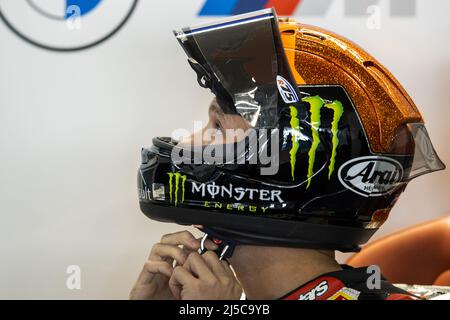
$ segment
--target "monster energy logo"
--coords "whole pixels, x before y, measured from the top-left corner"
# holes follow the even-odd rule
[[[177,206],[179,201],[180,185],[181,183],[181,201],[179,202],[183,203],[184,202],[185,192],[185,188],[186,176],[181,174],[177,172],[177,173],[170,172],[168,173],[167,173],[169,177],[169,189],[170,203],[172,203],[176,206]]]
[[[330,178],[334,170],[337,148],[339,144],[338,131],[338,126],[344,110],[342,103],[336,100],[332,102],[326,101],[319,96],[304,97],[302,101],[310,103],[312,138],[312,144],[308,154],[308,165],[307,180],[308,178],[307,188],[309,188],[314,171],[315,158],[317,149],[320,143],[319,130],[321,123],[321,109],[324,107],[333,110],[333,119],[331,124],[332,142],[332,152],[328,169],[328,177]],[[291,119],[290,124],[293,132],[292,137],[292,146],[290,152],[291,173],[293,182],[295,179],[295,173],[296,155],[299,148],[300,122],[298,118],[298,111],[294,106],[290,106],[290,111]]]

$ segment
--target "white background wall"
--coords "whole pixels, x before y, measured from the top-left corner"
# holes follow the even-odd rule
[[[163,233],[177,231],[179,227],[150,221],[139,211],[136,188],[136,170],[139,163],[141,146],[148,146],[155,135],[170,135],[171,129],[186,126],[186,119],[203,119],[206,115],[205,107],[212,97],[208,92],[199,88],[180,48],[171,33],[171,29],[207,20],[196,17],[203,0],[187,0],[147,1],[141,1],[134,16],[119,34],[100,46],[79,53],[60,54],[42,50],[24,43],[0,22],[0,298],[126,298],[151,246]],[[389,68],[405,87],[422,111],[435,146],[443,161],[450,165],[450,47],[448,35],[450,30],[450,0],[418,0],[416,18],[390,18],[387,1],[381,1],[383,11],[382,29],[368,31],[365,18],[344,18],[343,1],[337,0],[324,18],[301,18],[301,7],[295,16],[300,21],[328,28],[359,43]],[[414,224],[450,213],[450,171],[425,176],[412,182],[377,237]],[[73,264],[80,265],[82,272],[82,289],[71,291],[66,288],[66,267]]]

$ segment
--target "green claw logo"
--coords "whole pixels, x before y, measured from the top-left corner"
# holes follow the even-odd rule
[[[292,146],[290,152],[290,157],[291,171],[292,181],[296,180],[295,179],[295,173],[296,155],[299,148],[299,139],[300,133],[301,131],[299,126],[300,122],[298,118],[298,111],[294,106],[290,106],[290,113],[291,117],[290,124],[293,132],[291,140],[292,142]]]
[[[183,203],[185,199],[185,188],[186,176],[181,174],[177,172],[177,173],[170,172],[168,173],[167,173],[169,177],[169,187],[170,203],[174,203],[175,206],[179,205],[178,204],[178,196],[180,192],[180,182],[181,184],[181,203]]]
[[[308,181],[306,189],[309,188],[313,174],[316,152],[320,143],[319,130],[321,123],[321,109],[324,107],[333,110],[334,114],[331,126],[332,138],[332,152],[328,172],[328,177],[330,178],[334,170],[337,148],[339,144],[338,131],[339,122],[343,114],[344,110],[342,103],[336,100],[332,102],[327,102],[319,96],[304,97],[302,101],[309,103],[310,107],[312,136],[312,144],[308,154],[309,159],[308,164],[308,170],[307,177]],[[290,108],[291,119],[290,124],[293,130],[292,141],[292,146],[290,152],[291,173],[293,182],[295,179],[295,171],[296,155],[299,148],[299,141],[300,129],[297,109],[292,105]]]

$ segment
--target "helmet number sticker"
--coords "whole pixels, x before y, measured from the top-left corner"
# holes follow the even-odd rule
[[[279,92],[282,98],[285,103],[295,103],[299,101],[298,95],[297,94],[295,90],[289,82],[284,78],[278,75],[276,79]]]

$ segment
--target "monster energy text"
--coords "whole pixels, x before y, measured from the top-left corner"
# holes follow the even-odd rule
[[[208,197],[212,199],[220,198],[225,199],[232,199],[238,201],[247,200],[251,201],[256,200],[262,201],[284,203],[284,201],[281,197],[281,190],[275,190],[261,189],[237,187],[233,186],[233,184],[223,185],[219,185],[214,182],[210,183],[198,183],[191,181],[192,186],[191,190],[192,194],[200,194],[202,198]],[[169,176],[169,192],[170,202],[176,206],[185,201],[186,181],[186,176],[179,173],[170,172],[166,174]]]
[[[201,196],[204,197],[208,194],[213,200],[217,197],[232,199],[239,201],[243,200],[245,198],[249,200],[255,200],[271,202],[275,202],[284,203],[284,201],[281,197],[281,190],[256,189],[252,188],[235,187],[231,183],[226,186],[224,185],[218,185],[214,182],[206,184],[202,183],[198,184],[192,181],[192,194],[201,193]]]

